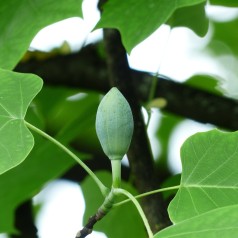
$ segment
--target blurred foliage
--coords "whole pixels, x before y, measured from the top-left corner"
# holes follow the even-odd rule
[[[238,2],[235,0],[210,0],[210,2],[211,4],[224,6],[231,7],[238,7]]]
[[[212,32],[212,37],[207,47],[211,50],[213,50],[214,54],[218,55],[225,54],[233,54],[237,56],[238,54],[238,43],[237,45],[238,39],[238,33],[237,35],[238,27],[238,18],[228,22],[211,22]]]
[[[0,218],[0,232],[7,232],[11,233],[15,232],[14,225],[14,209],[24,201],[37,194],[47,182],[60,176],[76,163],[71,158],[54,145],[38,135],[34,134],[35,142],[34,148],[26,160],[20,165],[6,173],[0,176],[0,187],[1,191],[0,202],[0,207],[1,211]],[[70,147],[70,143],[76,139],[85,142],[82,136],[86,134],[91,138],[91,134],[87,133],[81,134],[86,130],[91,127],[94,120],[99,99],[98,94],[92,93],[86,95],[87,99],[76,97],[70,100],[70,96],[77,95],[78,90],[62,88],[49,88],[45,87],[39,94],[30,108],[26,117],[28,121],[42,129],[50,128],[50,132],[54,134],[56,138],[64,144]],[[91,158],[89,154],[77,153],[81,159]]]
[[[209,75],[197,75],[193,76],[185,82],[185,84],[191,86],[208,92],[213,94],[220,95],[220,96],[223,95],[221,91],[220,84],[219,86],[219,81],[215,78]]]
[[[164,171],[168,170],[168,163],[167,161],[169,149],[169,141],[174,129],[183,119],[177,116],[167,113],[163,112],[162,115],[159,126],[157,130],[156,135],[160,144],[161,152],[160,150],[159,156],[157,162],[157,167],[160,168],[164,168],[160,170],[162,171]]]
[[[1,31],[0,38],[0,49],[1,53],[0,62],[1,67],[5,69],[13,69],[24,54],[27,50],[31,42],[36,34],[43,28],[51,24],[61,20],[66,19],[70,17],[82,17],[82,12],[81,8],[82,0],[78,0],[58,1],[57,5],[50,0],[32,1],[24,0],[20,1],[16,0],[10,0],[8,1],[1,1],[0,6],[0,27]]]
[[[167,22],[172,28],[177,27],[186,27],[194,31],[197,35],[201,36],[205,36],[206,32],[207,34],[209,22],[207,16],[206,18],[205,8],[206,2],[199,4],[185,7],[176,9],[176,10],[172,15]]]
[[[103,13],[101,18],[96,27],[99,28],[115,28],[119,30],[122,36],[122,40],[126,50],[130,53],[133,48],[138,44],[144,40],[150,35],[159,27],[169,19],[177,9],[198,4],[206,1],[204,0],[179,0],[181,1],[172,0],[168,1],[164,0],[150,0],[150,2],[143,0],[138,0],[135,5],[135,0],[129,0],[125,2],[121,2],[120,0],[116,0],[112,1],[108,1],[103,7]],[[177,12],[173,18],[172,16],[173,22],[172,23],[174,26],[179,25],[189,25],[191,29],[196,31],[200,34],[204,35],[206,30],[206,25],[200,27],[196,24],[190,22],[191,19],[182,19],[181,12]],[[196,7],[193,10],[197,16],[197,12],[201,12],[199,19],[203,19],[203,23],[207,21],[202,18],[205,18],[204,9],[203,11],[200,7],[199,11]],[[182,11],[190,14],[191,9],[185,8]]]

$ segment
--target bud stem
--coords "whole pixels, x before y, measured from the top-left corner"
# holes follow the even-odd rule
[[[111,160],[112,174],[112,184],[113,188],[120,188],[121,184],[121,160]]]

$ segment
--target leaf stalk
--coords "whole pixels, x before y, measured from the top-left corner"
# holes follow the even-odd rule
[[[114,188],[114,193],[117,194],[122,194],[126,196],[133,202],[137,209],[143,221],[147,231],[149,238],[153,238],[153,234],[152,232],[148,221],[139,203],[131,193],[130,193],[126,190],[119,188],[115,189]]]
[[[158,193],[167,191],[179,189],[180,187],[180,185],[175,185],[177,186],[173,186],[159,189],[154,190],[144,193],[134,196],[135,199],[136,197],[136,199],[144,197]],[[125,200],[114,204],[113,206],[119,206],[131,201],[130,199],[127,199]]]
[[[85,171],[89,174],[98,186],[100,190],[104,197],[106,197],[109,192],[109,188],[106,187],[94,173],[82,160],[81,161],[77,155],[76,155],[65,146],[57,140],[52,137],[43,131],[26,121],[25,120],[25,125],[30,129],[35,132],[47,139],[53,143],[66,153],[72,158],[79,164],[80,164]]]

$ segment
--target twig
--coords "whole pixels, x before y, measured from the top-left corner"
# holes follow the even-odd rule
[[[91,234],[92,230],[93,230],[93,226],[107,214],[111,209],[114,203],[115,194],[114,192],[114,188],[111,188],[111,190],[109,194],[106,197],[103,203],[98,210],[96,214],[90,217],[87,224],[84,227],[84,228],[77,233],[76,238],[83,238],[90,234]]]
[[[90,217],[87,224],[84,227],[84,228],[77,233],[76,238],[84,238],[88,235],[92,233],[94,225],[105,216],[105,212],[104,214],[100,209],[96,214]]]

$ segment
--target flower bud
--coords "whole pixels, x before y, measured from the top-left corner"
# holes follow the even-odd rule
[[[100,142],[104,152],[111,160],[121,160],[128,150],[131,140],[133,132],[134,126],[132,113],[129,104],[119,90],[114,86],[104,97],[101,102],[98,108],[96,118],[96,131]]]

